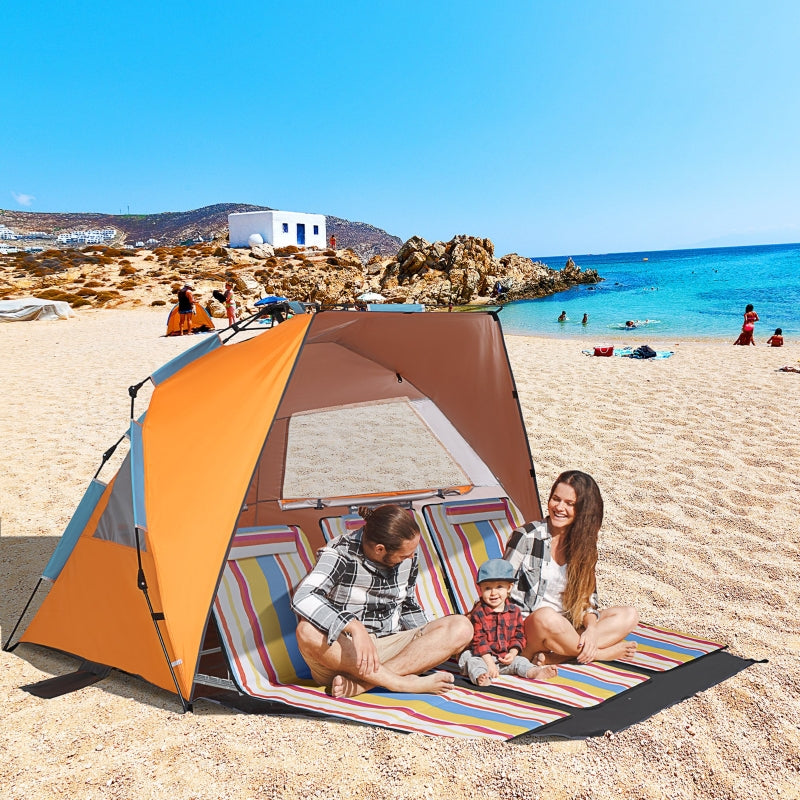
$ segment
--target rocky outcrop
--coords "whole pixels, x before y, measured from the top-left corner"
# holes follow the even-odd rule
[[[460,235],[450,241],[429,243],[421,237],[413,237],[403,244],[395,258],[385,262],[381,273],[372,262],[373,273],[368,276],[370,287],[397,302],[416,302],[428,305],[466,304],[498,296],[504,301],[545,296],[582,283],[595,283],[601,280],[594,270],[581,271],[570,258],[563,270],[553,270],[545,264],[514,254],[508,254],[498,259],[494,258],[494,245],[489,239]]]

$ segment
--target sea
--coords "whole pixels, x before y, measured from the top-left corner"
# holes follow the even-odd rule
[[[546,298],[518,301],[505,305],[500,315],[503,330],[508,333],[528,335],[582,338],[595,343],[634,339],[643,342],[659,340],[704,339],[734,341],[740,332],[746,305],[752,303],[760,319],[755,328],[755,343],[763,343],[778,328],[782,328],[785,340],[800,339],[800,244],[773,245],[604,254],[572,255],[578,267],[595,269],[604,280],[598,284],[578,286]],[[533,257],[555,269],[562,269],[568,256]],[[625,330],[626,321],[633,321],[636,328]],[[557,322],[561,312],[566,312],[567,321]],[[588,322],[583,324],[584,313],[588,315]]]

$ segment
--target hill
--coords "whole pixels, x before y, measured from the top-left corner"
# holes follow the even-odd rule
[[[135,215],[129,214],[119,215],[96,213],[55,213],[0,210],[0,222],[18,234],[41,232],[55,236],[69,231],[111,228],[117,229],[118,234],[111,243],[117,246],[130,246],[153,239],[161,246],[171,247],[190,240],[228,240],[228,214],[237,212],[273,210],[268,207],[247,204],[221,203],[188,211]],[[355,222],[332,216],[326,216],[327,235],[336,235],[337,247],[353,249],[365,263],[374,255],[385,256],[394,255],[403,243],[401,239],[367,223]]]

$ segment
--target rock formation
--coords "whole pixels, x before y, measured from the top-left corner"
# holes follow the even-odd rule
[[[428,305],[466,304],[487,299],[499,295],[503,301],[546,296],[578,284],[599,282],[600,278],[595,270],[581,271],[570,258],[564,268],[559,271],[516,254],[508,254],[498,259],[494,258],[494,245],[489,239],[460,235],[446,243],[440,242],[429,243],[421,237],[413,237],[403,244],[395,258],[383,262],[381,272],[371,263],[372,273],[368,275],[370,286],[394,301],[416,302]]]

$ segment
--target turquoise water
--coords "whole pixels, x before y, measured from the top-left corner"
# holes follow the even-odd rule
[[[786,339],[800,339],[800,244],[573,256],[575,263],[582,268],[596,269],[605,280],[594,286],[581,286],[543,299],[520,301],[508,304],[499,315],[503,328],[508,333],[582,337],[597,342],[616,339],[669,340],[682,338],[735,340],[740,332],[745,306],[751,302],[760,318],[755,331],[756,343],[762,343],[780,326]],[[564,266],[566,256],[535,258],[558,270]],[[652,321],[631,331],[623,330],[626,320]],[[558,323],[557,317],[565,310],[569,321]],[[589,315],[588,325],[581,324],[584,312]]]

